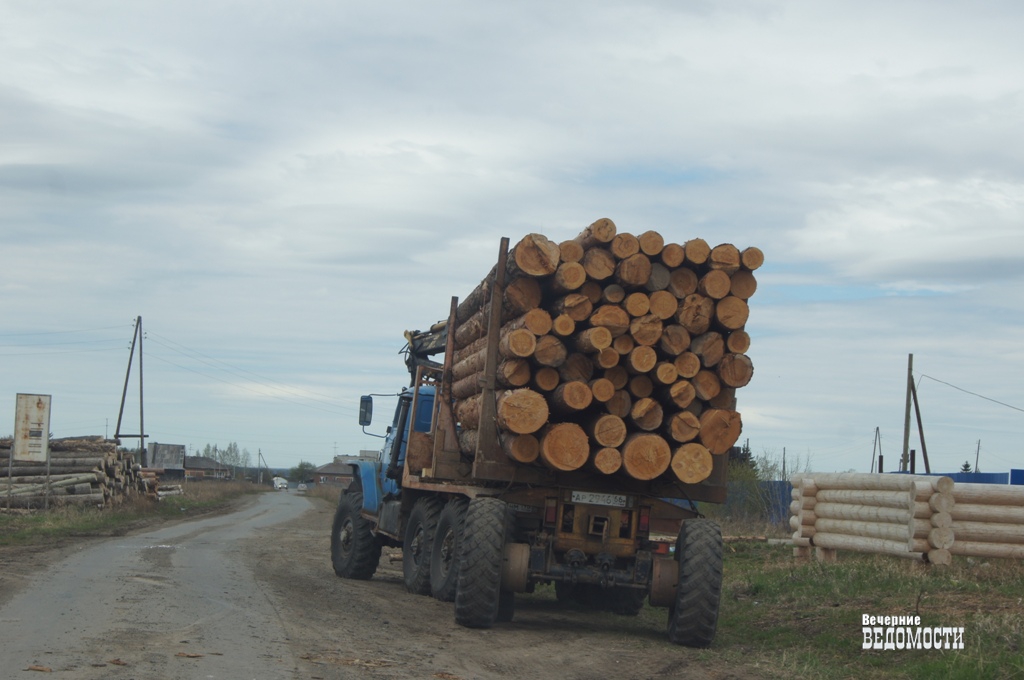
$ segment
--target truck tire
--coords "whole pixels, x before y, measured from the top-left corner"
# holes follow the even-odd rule
[[[458,583],[455,598],[455,621],[460,625],[472,628],[490,628],[497,619],[501,595],[501,572],[507,525],[507,504],[496,498],[476,498],[469,503],[466,514],[463,533],[462,550],[459,562]]]
[[[410,593],[423,595],[430,594],[431,555],[440,511],[440,503],[435,498],[425,497],[417,500],[414,504],[408,519],[403,544],[403,574],[406,587]]]
[[[366,580],[371,578],[377,569],[381,553],[381,543],[373,536],[371,523],[360,516],[362,505],[362,493],[358,491],[348,491],[341,495],[332,528],[331,541],[331,552],[333,567],[337,575],[344,578]]]
[[[468,502],[462,498],[455,498],[448,502],[439,515],[430,561],[430,585],[432,596],[440,601],[454,602],[457,585],[459,559],[461,548],[463,529]]]
[[[722,542],[721,531],[717,523],[704,519],[690,519],[682,523],[676,547],[676,558],[679,564],[679,580],[674,605],[669,609],[668,626],[668,636],[671,643],[692,647],[709,647],[714,639],[716,631],[722,584]]]

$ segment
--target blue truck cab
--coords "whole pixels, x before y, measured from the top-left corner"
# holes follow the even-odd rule
[[[354,463],[356,476],[362,488],[364,515],[379,517],[386,501],[399,501],[401,494],[400,482],[411,431],[427,433],[431,429],[435,390],[433,386],[425,385],[414,391],[405,387],[399,395],[392,421],[387,430],[382,448],[376,461],[367,460]],[[372,396],[362,396],[360,406],[360,425],[364,427],[370,425],[372,418]]]

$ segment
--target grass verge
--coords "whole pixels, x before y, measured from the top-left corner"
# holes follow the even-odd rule
[[[681,660],[746,669],[750,674],[773,678],[802,678],[836,680],[847,678],[947,679],[951,680],[1024,678],[1024,563],[1010,560],[969,560],[957,557],[952,567],[936,568],[895,558],[840,552],[838,563],[796,562],[791,547],[759,541],[739,541],[725,544],[725,570],[717,636],[710,650],[680,650]],[[963,650],[863,650],[862,615],[878,616],[921,616],[921,627],[963,627]],[[667,611],[647,605],[637,617],[619,617],[609,613],[593,612],[592,625],[597,629],[618,629],[638,647],[666,644]],[[575,604],[556,604],[553,588],[547,585],[524,597],[532,606],[580,608]]]
[[[245,482],[225,482],[205,481],[185,483],[183,495],[166,497],[159,502],[146,498],[137,498],[111,508],[69,506],[57,507],[47,511],[36,511],[13,514],[0,514],[0,545],[24,545],[49,542],[63,537],[116,535],[147,522],[199,514],[225,507],[235,500],[248,494],[261,492],[268,489]]]
[[[796,562],[788,546],[771,546],[764,543],[727,543],[725,562],[726,569],[716,649],[749,662],[752,656],[779,677],[834,678],[1024,678],[1024,625],[1021,621],[1024,565],[1018,561],[957,559],[952,567],[932,567],[892,557],[839,553],[838,563]],[[964,650],[863,650],[862,615],[878,616],[921,616],[921,627],[963,627]]]

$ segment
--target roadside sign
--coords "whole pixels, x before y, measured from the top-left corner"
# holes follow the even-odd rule
[[[51,395],[19,394],[17,396],[15,429],[11,460],[45,463],[48,459],[48,447]]]

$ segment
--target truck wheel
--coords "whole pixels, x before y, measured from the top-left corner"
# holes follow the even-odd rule
[[[681,527],[676,548],[676,558],[679,563],[679,580],[674,605],[669,609],[668,626],[668,637],[672,643],[692,647],[709,647],[715,636],[721,595],[723,554],[721,531],[717,523],[704,519],[685,520]]]
[[[407,523],[403,544],[403,572],[405,584],[409,592],[424,595],[430,593],[431,554],[440,511],[440,504],[435,498],[420,498],[414,504]]]
[[[373,536],[371,523],[360,516],[362,505],[362,492],[349,492],[343,493],[340,499],[332,527],[331,544],[331,552],[333,567],[337,575],[345,578],[366,580],[371,578],[377,569],[381,553],[381,543]]]
[[[455,599],[455,621],[460,625],[472,628],[490,628],[497,619],[501,594],[501,571],[507,526],[507,504],[496,498],[476,498],[469,503],[465,519]]]
[[[464,523],[468,502],[462,498],[457,498],[448,502],[439,515],[430,561],[430,585],[433,596],[440,601],[450,602],[454,600],[457,585],[459,558]]]

